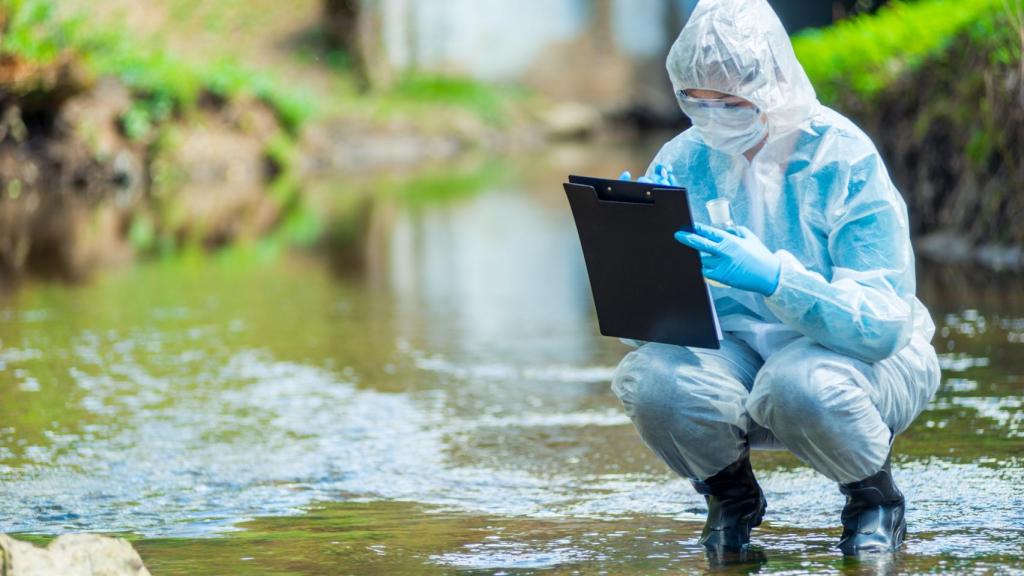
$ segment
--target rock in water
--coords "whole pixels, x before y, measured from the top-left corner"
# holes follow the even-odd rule
[[[139,555],[126,540],[89,534],[75,534],[59,536],[45,548],[39,548],[29,543],[18,541],[6,535],[0,534],[0,575],[12,576],[150,576]]]

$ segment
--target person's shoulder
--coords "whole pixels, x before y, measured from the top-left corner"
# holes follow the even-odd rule
[[[845,115],[822,105],[810,122],[810,130],[816,135],[815,156],[821,164],[818,169],[833,172],[838,181],[846,182],[845,186],[835,189],[835,198],[848,202],[854,199],[874,196],[891,199],[895,206],[904,201],[891,179],[884,161],[870,136]]]
[[[816,136],[820,147],[825,151],[833,151],[836,157],[844,160],[846,164],[851,165],[870,159],[874,160],[880,156],[877,148],[870,136],[848,117],[822,104],[817,112],[812,116],[809,123],[809,132]]]

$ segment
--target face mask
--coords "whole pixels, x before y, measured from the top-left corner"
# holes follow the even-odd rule
[[[707,144],[713,148],[729,154],[738,155],[753,148],[763,140],[767,133],[767,126],[761,119],[761,113],[758,108],[750,106],[724,106],[712,100],[702,103],[691,98],[680,98],[680,106],[688,116]]]

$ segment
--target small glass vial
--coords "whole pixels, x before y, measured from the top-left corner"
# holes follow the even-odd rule
[[[718,198],[713,200],[708,201],[705,205],[709,215],[711,223],[716,227],[728,230],[736,225],[732,218],[731,205],[728,199],[724,198]],[[715,281],[705,278],[708,283],[714,286],[726,288],[727,286]]]
[[[732,216],[731,209],[731,205],[728,199],[724,198],[717,198],[706,203],[706,208],[709,214],[710,220],[713,225],[720,228],[727,229],[731,228],[735,226]]]

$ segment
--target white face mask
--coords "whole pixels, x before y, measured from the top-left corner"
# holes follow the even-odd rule
[[[755,147],[763,140],[767,133],[767,127],[760,117],[760,112],[754,108],[715,111],[713,119],[705,125],[694,123],[707,144],[713,148],[717,149],[729,154],[739,155]],[[739,111],[750,112],[746,114],[740,114]]]
[[[757,146],[767,136],[767,127],[758,108],[751,106],[724,106],[712,100],[705,104],[691,98],[680,98],[680,106],[690,119],[708,145],[728,154],[739,155]]]

